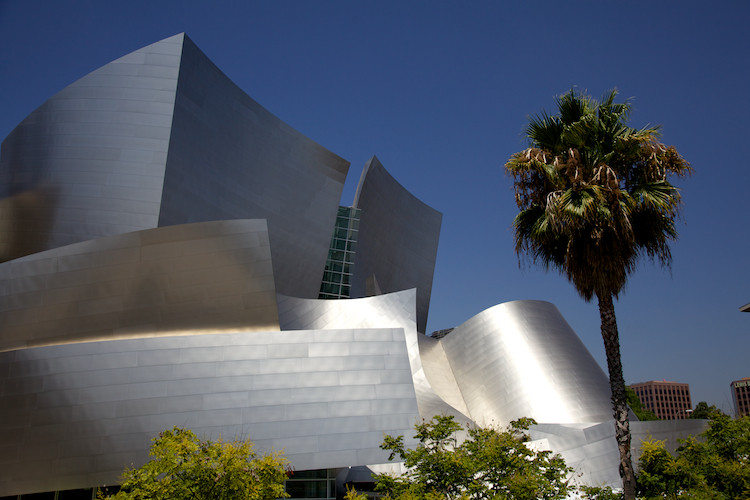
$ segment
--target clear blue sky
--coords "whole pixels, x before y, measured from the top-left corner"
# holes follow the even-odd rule
[[[671,272],[643,263],[616,304],[627,383],[664,379],[690,383],[694,403],[704,400],[730,411],[729,381],[750,375],[750,314],[737,311],[750,300],[747,265],[750,171],[746,154],[750,139],[750,2],[645,1],[413,2],[304,1],[226,2],[114,0],[0,0],[0,138],[5,137],[21,120],[53,94],[93,70],[133,50],[183,31],[243,90],[280,118],[353,164],[342,202],[350,205],[362,165],[374,153],[404,186],[444,214],[428,330],[455,326],[493,304],[516,299],[539,299],[554,302],[604,368],[597,305],[582,301],[563,277],[530,266],[519,268],[510,227],[515,211],[510,179],[503,174],[504,161],[526,145],[522,133],[528,115],[554,107],[553,97],[575,86],[597,96],[615,86],[623,97],[635,97],[632,125],[662,124],[664,142],[675,145],[696,169],[693,177],[681,183],[685,206]]]

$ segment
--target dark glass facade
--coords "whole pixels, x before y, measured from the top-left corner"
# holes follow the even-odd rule
[[[294,471],[290,476],[285,483],[285,491],[290,495],[290,499],[308,499],[331,500],[336,498],[335,479],[335,470],[319,469],[321,470],[299,471]]]
[[[352,207],[339,207],[319,295],[319,299],[339,299],[351,297],[350,289],[353,266],[359,229],[360,210]]]

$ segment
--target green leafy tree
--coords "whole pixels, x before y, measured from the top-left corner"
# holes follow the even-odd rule
[[[122,488],[117,494],[108,497],[100,494],[100,497],[122,500],[190,500],[232,500],[237,499],[260,500],[272,500],[288,497],[284,490],[284,482],[287,477],[285,467],[288,461],[279,453],[257,456],[250,441],[237,441],[229,442],[201,440],[191,430],[175,427],[161,433],[154,440],[150,450],[151,460],[141,467],[125,470],[122,479]]]
[[[692,437],[682,441],[675,458],[665,449],[663,441],[647,441],[643,443],[638,478],[638,492],[646,500],[666,498],[670,499],[733,500],[747,500],[750,496],[750,416],[734,420],[722,413],[713,413],[709,426],[698,438]]]
[[[639,398],[633,389],[626,386],[627,405],[633,410],[633,412],[640,421],[646,421],[659,420],[658,416],[652,411],[644,408]]]
[[[437,416],[430,420],[417,424],[415,437],[420,442],[415,449],[405,448],[403,437],[386,436],[381,448],[390,451],[389,461],[397,458],[403,461],[407,469],[405,474],[398,476],[383,474],[377,476],[376,490],[382,492],[389,498],[402,500],[421,499],[433,500],[466,498],[480,500],[499,499],[554,499],[565,498],[569,491],[567,477],[571,470],[565,464],[563,459],[549,451],[537,451],[527,446],[528,437],[526,432],[534,420],[528,419],[515,421],[504,431],[489,427],[467,427],[465,440],[459,444],[456,435],[463,428],[450,416]]]
[[[512,156],[505,165],[506,171],[513,176],[518,213],[514,220],[516,252],[529,257],[530,261],[561,271],[586,301],[597,298],[609,375],[625,500],[634,499],[635,479],[630,452],[630,435],[626,394],[620,355],[619,339],[613,300],[617,298],[642,256],[669,266],[671,256],[668,243],[677,237],[675,222],[681,202],[680,192],[669,182],[672,176],[682,176],[691,172],[691,167],[673,147],[668,147],[658,142],[658,128],[635,129],[627,125],[631,107],[629,102],[615,103],[616,91],[611,91],[599,102],[584,94],[572,90],[556,100],[558,113],[554,115],[542,114],[531,119],[526,129],[530,147]]]
[[[591,500],[621,500],[623,497],[622,493],[614,490],[608,486],[604,487],[592,486],[588,486],[584,485],[579,488],[582,499]]]
[[[706,401],[701,401],[696,405],[695,409],[691,412],[690,418],[697,419],[710,419],[715,416],[724,413],[719,408],[714,405],[708,405]]]

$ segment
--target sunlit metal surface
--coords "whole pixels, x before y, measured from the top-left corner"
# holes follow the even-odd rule
[[[403,329],[374,329],[221,334],[108,341],[24,349],[0,354],[0,434],[2,440],[0,496],[22,493],[116,483],[125,465],[144,463],[151,438],[173,425],[185,426],[208,438],[251,438],[260,452],[283,450],[294,468],[301,470],[387,462],[387,453],[379,448],[384,434],[409,434],[418,416]]]
[[[182,34],[145,47],[101,67],[62,90],[45,102],[18,125],[3,141],[0,164],[0,220],[14,220],[1,228],[2,253],[0,261],[98,237],[157,227],[182,49]]]
[[[98,69],[53,96],[16,127],[2,143],[0,171],[0,261],[95,238],[161,226],[213,220],[267,218],[277,291],[292,295],[317,298],[333,226],[349,163],[285,124],[235,86],[183,33],[136,51]]]
[[[354,205],[361,210],[360,219],[360,229],[351,288],[352,297],[361,297],[382,293],[387,293],[416,288],[417,292],[417,331],[425,333],[441,224],[442,214],[419,200],[396,181],[385,169],[376,157],[371,157],[363,172],[356,193]]]
[[[340,199],[349,163],[290,127],[248,96],[224,75],[189,39],[185,37],[178,90],[176,97],[159,226],[206,220],[245,218],[267,218],[277,292],[289,295],[314,298],[318,295]]]
[[[589,422],[600,422],[611,418],[609,385],[607,377],[554,305],[538,301],[516,301],[497,305],[480,313],[458,327],[440,341],[472,419],[481,424],[493,423],[503,425],[521,417],[532,417],[538,422],[568,423]]]
[[[0,264],[0,351],[32,346],[131,337],[232,331],[240,328],[246,331],[279,330],[270,246],[265,220],[234,220],[189,224],[152,229],[96,239],[66,246]]]
[[[436,395],[442,400],[466,416],[470,414],[457,383],[452,369],[441,344],[438,340],[422,335],[418,335],[421,364],[425,378]],[[430,418],[435,415],[442,414],[442,412],[423,413],[425,418]],[[472,422],[467,416],[466,421]]]
[[[302,299],[283,296],[278,297],[280,326],[282,330],[312,329],[321,330],[344,328],[400,328],[404,330],[411,372],[421,417],[428,419],[435,415],[454,415],[459,422],[468,423],[469,419],[462,411],[464,405],[453,406],[448,403],[435,392],[425,375],[420,354],[419,342],[424,336],[416,331],[415,318],[416,291],[412,289],[394,293],[359,299],[331,300]]]
[[[574,481],[589,485],[621,487],[622,483],[619,473],[619,453],[615,436],[615,428],[614,419],[602,422],[590,424],[541,424],[532,426],[530,433],[533,445],[543,449],[551,449],[562,455],[568,465],[574,469]],[[664,440],[667,449],[674,453],[679,444],[679,440],[691,435],[695,436],[706,430],[707,420],[692,420],[660,421],[631,421],[632,453],[633,462],[637,465],[641,450],[641,443],[646,440]]]
[[[0,262],[0,305],[0,378],[0,496],[115,483],[124,466],[145,461],[150,438],[173,425],[189,427],[205,437],[252,438],[261,450],[283,449],[297,469],[382,465],[388,457],[379,447],[383,433],[410,435],[415,419],[452,414],[462,423],[503,426],[522,416],[541,422],[531,430],[535,445],[561,452],[587,484],[617,484],[617,457],[606,376],[553,305],[534,301],[509,302],[484,311],[440,339],[424,337],[442,215],[407,192],[373,156],[364,169],[354,202],[361,215],[351,288],[352,300],[316,300],[348,163],[289,127],[237,88],[183,33],[138,50],[91,73],[51,98],[19,125],[3,143],[0,158]],[[675,439],[701,427],[681,422],[633,422],[634,449],[640,436]]]

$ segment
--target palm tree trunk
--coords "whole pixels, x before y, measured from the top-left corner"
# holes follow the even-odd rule
[[[614,306],[611,293],[605,294],[597,294],[601,323],[601,332],[604,344],[608,367],[615,424],[615,436],[617,441],[620,457],[620,466],[619,470],[623,483],[624,500],[635,500],[635,488],[636,484],[630,449],[631,438],[628,417],[628,409],[620,353],[619,336],[617,328]]]

